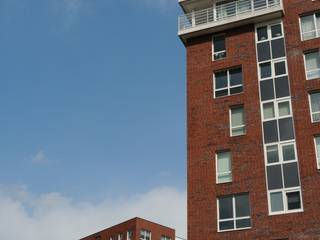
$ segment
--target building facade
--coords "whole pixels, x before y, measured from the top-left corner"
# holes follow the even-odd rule
[[[308,239],[320,239],[320,0],[179,0],[184,13],[179,18],[179,35],[186,48],[187,54],[187,122],[188,138],[188,240],[265,239],[277,240]]]
[[[175,240],[175,231],[174,229],[157,224],[144,219],[138,218],[137,217],[103,230],[86,237],[85,237],[80,240]]]

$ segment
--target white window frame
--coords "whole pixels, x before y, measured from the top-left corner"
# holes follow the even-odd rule
[[[226,37],[226,34],[220,34],[216,35],[213,35],[212,38],[212,61],[217,61],[221,60],[226,59],[227,55]],[[215,53],[214,46],[214,38],[217,37],[221,37],[219,36],[224,36],[225,38],[225,50],[220,51],[216,52]],[[225,53],[225,57],[221,58],[215,59],[215,54],[219,54],[221,53]]]
[[[133,231],[132,230],[128,230],[127,233],[127,238],[125,239],[129,240],[133,240],[132,238],[133,234]],[[131,237],[130,235],[131,232]]]
[[[314,121],[313,119],[313,115],[316,114],[320,114],[320,112],[313,112],[312,109],[311,95],[314,94],[320,94],[320,91],[316,91],[318,92],[311,92],[308,94],[309,102],[309,106],[310,112],[311,122],[314,123],[319,123],[320,121],[320,120],[318,121]]]
[[[317,169],[320,169],[320,155],[318,154],[317,143],[316,141],[318,137],[320,141],[320,135],[315,135],[314,138],[315,152],[316,157]]]
[[[320,68],[313,69],[308,71],[307,68],[307,66],[306,55],[310,53],[315,53],[317,52],[320,58],[320,50],[318,50],[320,49],[316,50],[304,52],[303,56],[304,62],[305,74],[306,80],[310,80],[319,79],[317,78],[309,78],[308,75],[309,73],[314,72],[320,72]]]
[[[233,179],[232,174],[232,154],[230,150],[222,150],[224,151],[220,151],[216,152],[215,156],[216,162],[216,184],[220,184],[232,182]],[[230,154],[230,164],[231,168],[230,171],[224,172],[219,173],[218,170],[218,154],[222,153],[226,153],[226,152]],[[223,181],[219,181],[219,176],[223,176],[228,175],[230,174],[230,180]]]
[[[150,236],[150,240],[152,239],[152,236],[151,231],[144,229],[142,229],[141,228],[140,233],[139,239],[142,240],[146,240],[146,237],[148,233]],[[142,232],[144,232],[143,236],[145,237],[141,238]]]
[[[217,226],[218,232],[225,232],[234,231],[251,229],[252,227],[252,220],[251,215],[247,216],[243,217],[236,217],[236,216],[235,197],[244,194],[237,194],[233,195],[227,196],[222,196],[219,198],[217,198]],[[219,199],[223,197],[232,197],[233,216],[235,216],[232,218],[220,220],[220,208]],[[251,223],[251,226],[249,227],[241,228],[237,228],[236,225],[236,221],[238,220],[242,220],[245,219],[250,219]],[[220,230],[220,222],[225,222],[228,221],[233,221],[234,223],[234,229]],[[250,214],[251,214],[250,199],[249,202],[249,208]],[[249,195],[250,194],[246,193],[248,196],[249,198]]]
[[[319,38],[320,36],[320,27],[318,30],[317,23],[316,14],[320,12],[313,12],[315,13],[300,16],[299,19],[300,35],[301,41],[307,41],[312,39]],[[301,18],[306,17],[308,16],[313,16],[313,21],[315,28],[315,30],[307,32],[302,32],[302,23]],[[304,39],[304,35],[310,33],[312,33],[313,32],[317,33],[315,35],[317,36],[308,39]]]
[[[231,96],[243,93],[244,91],[243,75],[243,71],[242,66],[237,66],[239,67],[235,67],[223,70],[220,71],[220,70],[213,73],[213,82],[214,94],[214,98],[220,98],[224,97]],[[234,70],[235,69],[241,69],[242,79],[242,84],[239,84],[234,86],[230,86],[230,70]],[[220,73],[221,72],[227,72],[227,87],[216,89],[216,76],[215,78],[216,73]],[[223,90],[228,90],[228,94],[223,96],[216,96],[216,91],[220,91]],[[242,91],[238,93],[231,94],[230,91],[231,89],[238,88],[238,87],[242,87]]]
[[[171,240],[171,238],[167,236],[163,235],[161,236],[161,240]]]
[[[233,137],[246,135],[246,122],[245,118],[246,118],[245,110],[243,105],[239,105],[237,106],[233,106],[229,108],[229,122],[230,128],[229,126],[230,132],[230,136]],[[233,126],[232,121],[232,110],[234,110],[235,109],[242,109],[244,117],[244,124],[242,125],[237,126]],[[235,129],[243,129],[243,133],[239,134],[233,134],[233,130],[237,130]]]

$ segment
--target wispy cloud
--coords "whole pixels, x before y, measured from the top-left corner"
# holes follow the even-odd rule
[[[47,162],[49,161],[44,151],[41,150],[35,154],[32,158],[32,163],[39,164],[49,163]]]
[[[42,195],[36,196],[31,193],[24,187],[8,187],[0,186],[0,240],[20,239],[29,240],[39,240],[43,239],[54,240],[58,239],[63,240],[78,239],[82,237],[124,220],[137,216],[149,219],[177,229],[177,235],[186,236],[186,194],[173,188],[165,187],[156,188],[148,192],[121,199],[106,199],[96,204],[88,202],[77,202],[58,193],[49,193]]]

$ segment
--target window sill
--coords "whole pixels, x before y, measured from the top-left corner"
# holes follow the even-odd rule
[[[221,100],[226,98],[229,97],[240,95],[244,93],[244,91],[239,93],[228,95],[217,97],[216,98],[214,95],[213,100],[220,100],[221,98]]]
[[[232,180],[230,181],[220,182],[216,182],[217,185],[225,184],[229,184],[227,183],[231,184],[233,181]]]
[[[274,213],[270,213],[269,211],[269,216],[285,215],[289,214],[300,213],[304,212],[304,211],[303,209],[299,209],[297,210],[285,211]]]
[[[247,136],[246,135],[246,133],[242,134],[236,135],[230,135],[230,138],[234,138]]]
[[[222,230],[218,230],[218,233],[221,233],[235,231],[240,231],[249,230],[253,228],[251,227],[247,227],[249,228],[244,228],[234,229]]]

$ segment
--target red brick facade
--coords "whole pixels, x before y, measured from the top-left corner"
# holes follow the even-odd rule
[[[320,0],[284,0],[284,12],[283,21],[293,113],[299,162],[303,204],[303,212],[269,216],[268,207],[262,133],[255,37],[255,28],[253,24],[227,30],[223,32],[226,36],[226,44],[227,56],[224,60],[212,61],[212,34],[190,39],[186,42],[187,56],[187,87],[188,171],[188,240],[203,240],[208,239],[222,240],[259,239],[263,240],[272,239],[299,239],[316,240],[320,239],[320,173],[317,169],[314,141],[314,135],[320,134],[320,123],[311,123],[308,92],[312,90],[320,90],[320,79],[306,80],[303,56],[303,51],[320,48],[320,38],[301,42],[299,22],[299,15],[320,9]],[[238,193],[249,193],[252,227],[251,229],[218,233],[217,228],[217,197]],[[235,66],[242,66],[244,92],[236,95],[213,99],[213,73],[218,70],[228,69]],[[215,153],[220,150],[230,150],[232,154],[232,172],[233,178],[232,183],[216,184],[216,174]],[[247,130],[245,135],[237,137],[230,137],[229,118],[229,108],[240,104],[244,106]]]
[[[119,233],[123,235],[123,240],[127,240],[127,232],[132,230],[133,235],[132,240],[140,240],[140,230],[146,230],[151,232],[151,240],[161,240],[161,237],[164,236],[168,237],[173,240],[175,239],[175,230],[140,218],[135,218],[111,227],[83,238],[80,240],[107,240],[114,239],[118,240]]]

